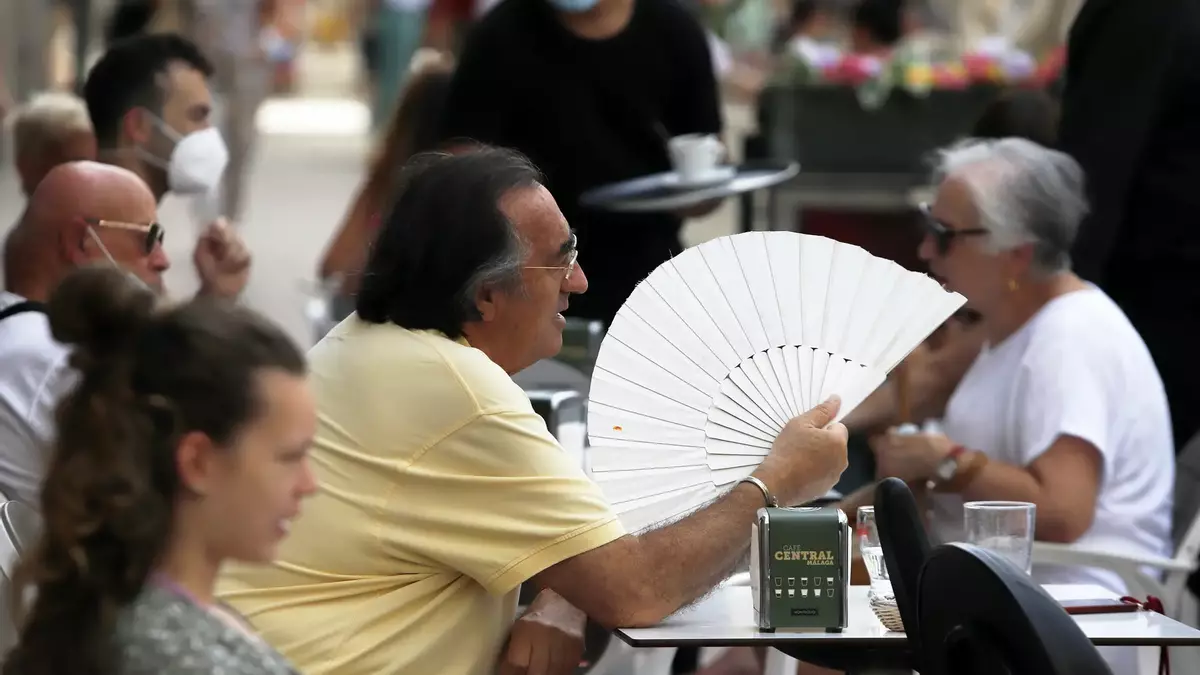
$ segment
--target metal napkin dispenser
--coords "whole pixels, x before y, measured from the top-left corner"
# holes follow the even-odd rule
[[[767,507],[759,510],[752,529],[750,569],[753,601],[758,627],[763,631],[808,629],[823,629],[827,632],[841,632],[848,624],[847,592],[850,575],[852,533],[846,515],[836,507]]]

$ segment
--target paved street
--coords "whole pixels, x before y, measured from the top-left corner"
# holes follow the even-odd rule
[[[363,171],[369,140],[366,134],[367,110],[348,92],[353,82],[353,59],[337,53],[312,56],[303,97],[270,100],[259,113],[259,128],[263,133],[251,175],[246,216],[239,226],[255,256],[255,266],[246,301],[283,325],[302,344],[309,344],[311,336],[305,316],[306,290],[313,280],[316,261],[345,210]],[[166,248],[174,265],[167,276],[169,287],[174,295],[191,294],[197,286],[190,258],[198,228],[184,199],[168,197],[161,207],[160,219],[167,229]],[[0,168],[0,231],[5,231],[19,216],[23,202],[11,167]],[[692,244],[731,231],[733,207],[731,203],[715,215],[689,226],[686,238]]]

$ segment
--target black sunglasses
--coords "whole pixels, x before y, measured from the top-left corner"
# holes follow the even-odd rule
[[[144,223],[136,223],[90,218],[84,218],[84,222],[90,226],[138,232],[145,233],[144,252],[148,255],[154,251],[155,247],[162,245],[165,237],[164,229],[158,222]]]
[[[988,230],[981,228],[955,229],[932,215],[931,208],[928,203],[921,203],[918,208],[921,215],[924,231],[933,238],[937,252],[941,256],[947,255],[956,237],[965,236],[979,236],[991,234]]]

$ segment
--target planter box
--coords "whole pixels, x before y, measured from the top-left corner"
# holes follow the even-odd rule
[[[967,134],[977,118],[1000,90],[992,87],[935,91],[923,98],[917,98],[900,89],[892,91],[884,105],[874,110],[864,110],[852,88],[833,86],[794,87],[774,86],[764,89],[759,100],[760,127],[769,157],[799,160],[802,173],[921,174],[927,173],[929,152]]]

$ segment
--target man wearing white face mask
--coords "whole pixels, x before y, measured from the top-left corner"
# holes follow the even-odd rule
[[[153,34],[133,37],[113,44],[90,71],[83,91],[95,132],[99,159],[128,169],[142,177],[159,202],[168,191],[195,199],[211,221],[198,242],[194,259],[201,282],[217,294],[232,297],[240,293],[249,277],[250,259],[240,239],[220,216],[215,200],[230,155],[218,129],[212,125],[212,96],[208,81],[213,72],[212,65],[193,43],[175,34]]]

